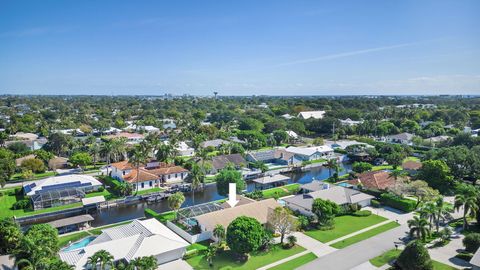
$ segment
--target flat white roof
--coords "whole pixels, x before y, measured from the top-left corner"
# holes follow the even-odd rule
[[[47,190],[63,189],[72,187],[72,188],[84,186],[99,186],[103,184],[91,176],[85,175],[71,174],[69,175],[55,176],[36,181],[24,183],[23,187],[27,196],[30,196],[42,191]]]

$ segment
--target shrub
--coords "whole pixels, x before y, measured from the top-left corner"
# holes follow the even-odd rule
[[[156,218],[160,215],[157,212],[149,208],[146,208],[144,211],[145,216],[148,218]]]
[[[291,235],[287,237],[287,244],[283,246],[285,247],[290,248],[292,248],[297,242],[297,238],[293,235]]]
[[[396,262],[397,267],[402,270],[432,270],[433,266],[428,252],[421,241],[414,241],[409,243],[402,252],[399,256]]]
[[[98,188],[98,192],[102,192],[106,189],[102,186],[101,186]]]
[[[301,230],[305,230],[309,226],[310,222],[307,216],[303,215],[299,215],[297,220],[299,225],[299,229]]]
[[[371,206],[375,208],[377,208],[381,207],[381,203],[377,200],[373,199],[371,201]]]
[[[195,257],[199,252],[199,250],[197,249],[194,249],[187,251],[184,256],[183,259],[186,260],[190,258]]]
[[[472,259],[473,255],[474,254],[470,253],[461,252],[454,256],[457,258],[464,260],[468,262]]]
[[[12,209],[14,210],[23,209],[28,209],[30,206],[30,200],[26,199],[21,199],[23,200],[19,200],[12,205]]]
[[[352,214],[353,216],[362,217],[370,216],[372,214],[371,211],[367,210],[359,210],[361,211],[357,211]]]
[[[463,245],[465,246],[465,250],[473,253],[477,251],[477,250],[480,246],[480,233],[471,233],[467,235],[466,235],[464,239],[463,240]]]
[[[252,199],[258,200],[263,198],[263,192],[259,190],[256,190],[252,192],[247,194],[246,196]]]
[[[22,161],[21,166],[24,170],[29,170],[35,173],[41,173],[45,172],[46,168],[44,163],[42,160],[34,158],[30,158],[32,159],[27,159]]]
[[[415,210],[417,202],[413,200],[405,198],[402,198],[396,195],[389,193],[384,193],[380,196],[381,198],[381,202],[385,205],[392,207],[405,212],[411,212]]]

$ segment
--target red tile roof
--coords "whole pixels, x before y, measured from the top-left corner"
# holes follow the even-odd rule
[[[356,185],[361,184],[365,188],[370,189],[385,190],[395,186],[396,180],[392,177],[390,177],[390,173],[386,171],[375,171],[371,172],[368,172],[360,174],[357,179],[352,180],[348,181],[349,184]]]
[[[407,161],[402,164],[402,168],[406,170],[418,170],[422,167],[422,163],[417,161]]]

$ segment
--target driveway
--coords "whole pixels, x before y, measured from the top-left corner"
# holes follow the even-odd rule
[[[323,256],[297,269],[303,269],[307,270],[311,269],[334,270],[349,270],[362,264],[388,250],[395,248],[394,243],[403,243],[402,240],[407,234],[408,227],[403,223],[401,226],[375,236],[340,250],[338,250]]]

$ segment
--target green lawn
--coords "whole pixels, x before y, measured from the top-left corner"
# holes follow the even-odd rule
[[[20,217],[32,215],[57,211],[72,208],[79,207],[83,204],[80,202],[76,203],[43,209],[38,210],[34,211],[31,209],[24,209],[12,210],[12,205],[19,200],[20,200],[24,197],[20,195],[15,195],[15,189],[5,189],[0,191],[3,194],[0,197],[0,218],[11,217],[15,216]]]
[[[291,195],[299,189],[300,185],[301,184],[296,183],[295,184],[291,184],[280,187],[273,188],[264,190],[262,191],[263,195],[264,198],[285,197],[283,196]]]
[[[420,159],[418,157],[410,156],[406,158],[402,161],[404,162],[411,161],[417,162],[420,162]]]
[[[111,200],[116,199],[121,197],[117,196],[106,189],[101,192],[96,192],[88,193],[86,194],[86,198],[88,198],[98,196],[104,196],[106,200]]]
[[[271,268],[268,269],[270,270],[288,270],[295,269],[316,259],[318,257],[314,254],[312,253],[308,253],[306,254],[294,259]]]
[[[393,168],[393,166],[389,165],[381,165],[379,166],[374,166],[372,167],[372,171],[385,170],[392,170]]]
[[[402,251],[397,249],[392,249],[374,258],[369,260],[371,264],[377,267],[380,267],[386,264],[395,259],[399,256]]]
[[[335,248],[340,249],[356,243],[372,237],[376,235],[384,232],[399,226],[401,226],[397,223],[392,221],[386,224],[380,226],[359,234],[343,240],[332,245],[331,246]]]
[[[186,248],[187,250],[188,251],[196,249],[196,250],[201,251],[208,249],[209,245],[210,247],[211,240],[206,240],[204,241],[203,241],[192,244]]]
[[[369,260],[371,264],[377,267],[380,267],[386,264],[395,259],[399,256],[402,251],[403,250],[400,250],[392,249],[374,258]],[[447,265],[437,261],[432,260],[434,270],[458,270],[457,268]]]
[[[346,235],[353,233],[357,231],[371,226],[381,222],[387,220],[386,218],[373,214],[365,217],[359,217],[347,215],[343,216],[335,217],[335,227],[331,230],[310,230],[305,232],[305,234],[321,242],[325,243]]]
[[[90,234],[85,231],[80,231],[80,232],[68,235],[63,236],[59,236],[59,247],[61,248],[67,245],[71,242],[75,242],[90,235]]]
[[[155,217],[158,220],[163,223],[165,223],[167,221],[173,221],[171,220],[175,219],[175,213],[172,211],[168,211],[170,212],[166,212],[162,213]]]
[[[143,190],[138,191],[137,194],[138,195],[142,195],[158,192],[163,191],[163,189],[159,187],[155,187],[155,188]],[[132,193],[135,194],[135,192]]]
[[[245,262],[239,262],[234,260],[235,256],[228,250],[217,254],[213,261],[213,267],[210,267],[203,254],[198,255],[186,260],[194,269],[217,270],[221,269],[225,270],[227,269],[231,270],[236,269],[242,270],[257,269],[263,266],[270,264],[274,262],[301,252],[305,250],[305,249],[299,246],[296,246],[290,249],[284,249],[277,245],[268,252],[262,252],[254,253],[250,254],[249,260]]]
[[[12,174],[11,180],[28,180],[28,181],[40,179],[50,177],[55,175],[55,172],[51,171],[46,171],[48,172],[34,174],[32,179],[24,179],[22,175],[22,173],[17,173],[13,175]]]

